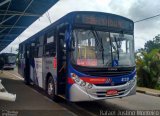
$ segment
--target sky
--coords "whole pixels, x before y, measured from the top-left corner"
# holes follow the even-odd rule
[[[51,24],[47,16],[49,15],[52,23],[57,20],[61,17],[68,13],[72,11],[97,11],[115,14],[123,16],[135,21],[142,19],[159,14],[160,12],[160,4],[159,0],[108,0],[59,0],[56,5],[55,5],[49,9],[48,13],[43,14],[38,20],[31,25],[20,35],[7,47],[1,52],[11,52],[11,48],[12,48],[12,52],[16,53],[16,49],[18,49],[18,47],[19,43],[20,43],[36,33],[41,30],[47,26]],[[156,35],[160,34],[160,17],[156,17],[156,18],[151,19],[143,21],[144,22],[135,23],[134,33],[135,43],[135,50],[140,49],[138,48],[143,48],[145,43],[146,42],[153,39]]]

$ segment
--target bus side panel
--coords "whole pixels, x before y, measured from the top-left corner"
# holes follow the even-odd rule
[[[24,72],[26,64],[24,63],[26,62],[25,55],[25,44],[20,44],[19,47],[19,59],[18,63],[19,61],[18,67],[18,71],[20,75],[24,78],[25,73],[24,75],[25,72]]]
[[[46,83],[45,84],[48,74],[52,74],[51,75],[53,78],[55,83],[55,87],[56,93],[57,95],[57,72],[56,74],[57,69],[53,67],[53,64],[54,60],[53,62],[54,57],[45,57],[43,60],[44,65],[43,66],[43,76],[44,80],[43,78],[44,82],[43,81],[44,85],[44,88],[47,86],[45,85]]]
[[[31,58],[30,61],[30,79],[35,83],[37,83],[36,72],[35,66],[35,62],[34,58]]]
[[[43,82],[42,77],[43,79],[42,74],[42,58],[34,58],[35,62],[35,77],[36,81],[35,79],[36,82],[33,83],[37,84],[39,87],[43,88]]]
[[[34,77],[35,79],[34,75],[34,71],[35,69],[31,63],[30,66],[30,78],[34,83]]]

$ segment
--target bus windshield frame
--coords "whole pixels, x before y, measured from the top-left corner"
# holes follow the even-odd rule
[[[106,31],[96,30],[92,28],[93,29],[88,29],[76,28],[73,30],[71,46],[74,48],[71,53],[71,63],[75,65],[86,67],[98,67],[102,68],[109,67],[131,67],[135,66],[134,51],[134,39],[133,34],[128,34],[121,32],[118,33]]]

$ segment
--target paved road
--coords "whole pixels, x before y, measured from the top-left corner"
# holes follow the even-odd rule
[[[110,99],[101,101],[89,102],[71,103],[67,103],[63,100],[59,103],[58,104],[53,102],[47,98],[46,99],[43,94],[44,93],[37,93],[37,90],[33,89],[32,87],[28,87],[28,90],[25,91],[28,91],[32,89],[33,92],[38,96],[33,99],[29,99],[30,93],[23,93],[26,94],[24,99],[27,99],[28,97],[28,101],[29,101],[25,107],[23,107],[25,109],[30,108],[30,110],[39,109],[37,110],[45,109],[54,110],[54,108],[61,111],[61,110],[65,112],[68,111],[65,115],[73,115],[77,114],[78,115],[100,115],[102,112],[107,111],[114,111],[123,110],[121,111],[128,110],[160,110],[160,97],[157,97],[143,94],[139,93],[133,96],[127,97],[120,99],[118,98],[114,99]],[[12,77],[12,79],[17,79],[18,77],[13,76],[18,74],[14,71],[9,71],[5,73],[10,78]],[[19,87],[14,86],[17,88],[19,88],[19,91],[24,91],[23,89],[24,85],[23,84]],[[46,102],[48,102],[48,106],[43,106],[43,104],[43,100],[41,100],[45,98],[45,103]],[[14,105],[11,107],[22,108],[18,105],[23,101],[18,101],[20,103],[16,106]],[[38,103],[38,105],[34,106],[34,103],[37,101],[42,101],[42,102]],[[12,76],[11,75],[10,73],[12,73]],[[11,91],[13,90],[11,89],[10,89]],[[27,102],[26,100],[25,104]],[[8,89],[9,91],[9,88]],[[63,113],[62,114],[63,116]]]
[[[120,110],[124,111],[125,110],[160,110],[160,97],[156,97],[152,96],[139,93],[136,94],[136,95],[120,99],[119,98],[113,99],[103,100],[105,101],[90,102],[86,103],[88,102],[77,103],[78,106],[83,108],[90,112],[95,113],[95,114],[100,115],[100,112],[103,111],[108,111],[106,110],[111,111],[116,110],[116,111]]]
[[[8,92],[17,94],[17,97],[15,102],[11,102],[5,101],[0,100],[0,109],[3,111],[0,111],[0,116],[2,115],[7,116],[11,116],[8,114],[9,115],[5,115],[3,114],[9,111],[11,114],[14,110],[17,114],[18,111],[18,116],[52,116],[53,114],[56,116],[76,116],[76,114],[72,112],[58,104],[52,101],[43,95],[39,93],[35,90],[30,87],[25,85],[22,80],[15,76],[15,72],[11,71],[7,72],[3,71],[5,72],[2,74],[0,74],[0,79],[2,79],[2,83],[5,87]],[[14,116],[16,116],[15,114]]]

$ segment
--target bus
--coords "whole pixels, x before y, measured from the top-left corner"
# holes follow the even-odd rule
[[[13,53],[1,53],[0,56],[2,59],[3,57],[4,63],[3,69],[10,69],[14,70],[15,67],[16,69],[16,63],[17,55]]]
[[[24,78],[25,83],[28,84],[32,83],[43,89],[46,93],[51,99],[56,101],[59,96],[64,98],[68,101],[75,102],[86,101],[101,100],[113,98],[121,98],[127,96],[134,95],[136,92],[136,74],[134,52],[134,25],[133,21],[127,18],[120,16],[112,14],[100,12],[84,11],[74,11],[62,17],[58,20],[39,32],[29,38],[23,42],[19,46],[19,59],[18,66],[19,72]]]

